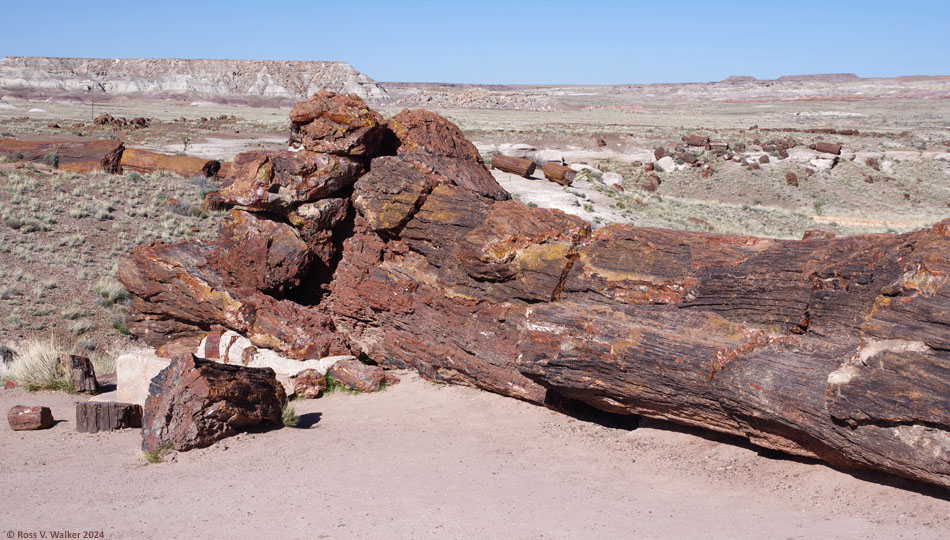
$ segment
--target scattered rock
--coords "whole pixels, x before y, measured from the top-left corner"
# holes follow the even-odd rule
[[[327,387],[326,375],[314,369],[308,369],[298,373],[293,379],[294,394],[299,398],[308,399],[314,399],[320,397]]]
[[[683,138],[688,146],[704,146],[709,143],[709,138],[705,136],[699,135],[690,135]]]
[[[152,380],[144,409],[142,450],[146,452],[156,452],[166,447],[179,451],[210,446],[219,440],[235,435],[241,430],[257,426],[280,426],[282,410],[287,398],[283,388],[277,381],[273,370],[221,364],[187,355],[174,360]]]
[[[664,147],[660,146],[655,149],[653,153],[654,159],[656,161],[658,161],[666,155],[666,151]]]
[[[330,378],[349,389],[363,393],[367,393],[379,391],[386,381],[384,370],[378,366],[373,366],[364,364],[355,359],[349,359],[338,362],[331,367],[327,374]]]
[[[17,385],[15,381],[11,379],[12,380],[7,380],[4,384],[4,390],[10,390],[16,388]]]
[[[759,158],[758,162],[761,164],[768,164],[770,161],[769,156],[765,155],[763,155]]]
[[[836,237],[835,233],[820,230],[816,229],[811,229],[813,230],[808,230],[803,234],[802,239],[804,241],[815,239],[831,239]]]
[[[54,420],[51,411],[48,407],[36,406],[22,406],[18,405],[11,408],[8,412],[7,417],[10,428],[15,431],[21,431],[47,429],[54,425]]]
[[[499,151],[501,155],[511,157],[526,159],[534,159],[537,149],[534,147],[526,144],[516,143],[507,143],[499,145]]]
[[[614,184],[623,185],[624,179],[622,175],[618,173],[612,172],[606,172],[602,174],[602,179],[605,184],[612,185]]]
[[[792,172],[787,172],[785,176],[786,183],[791,186],[798,187],[799,183],[798,178],[796,174]]]

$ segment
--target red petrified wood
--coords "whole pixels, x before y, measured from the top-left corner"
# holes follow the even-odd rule
[[[119,278],[136,297],[128,327],[156,346],[219,325],[246,334],[256,346],[276,349],[296,359],[315,358],[336,350],[369,358],[386,368],[412,368],[428,379],[471,385],[540,404],[575,400],[613,413],[645,415],[741,436],[758,445],[845,466],[879,470],[950,487],[950,277],[950,220],[916,232],[833,238],[814,233],[799,241],[612,225],[593,231],[583,219],[509,200],[455,125],[428,111],[404,111],[390,120],[374,155],[371,141],[378,122],[352,100],[325,97],[309,100],[297,129],[300,152],[249,155],[224,199],[273,227],[292,226],[311,250],[322,249],[320,271],[283,273],[279,282],[295,284],[291,295],[264,286],[237,270],[242,251],[197,243],[139,246],[119,265]],[[352,160],[325,167],[316,155]],[[643,189],[657,190],[660,177],[639,181]],[[272,262],[275,244],[253,256]]]

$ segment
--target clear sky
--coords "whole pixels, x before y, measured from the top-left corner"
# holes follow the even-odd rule
[[[0,56],[153,57],[345,61],[377,80],[477,83],[554,83],[603,84],[710,81],[737,74],[768,78],[791,74],[852,72],[864,77],[911,75],[950,75],[950,0],[854,1],[849,0],[661,1],[451,1],[312,1],[294,2],[242,1],[223,2],[179,1],[44,1],[4,0],[0,15]]]

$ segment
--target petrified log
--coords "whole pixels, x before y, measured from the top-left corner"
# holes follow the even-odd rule
[[[56,156],[59,168],[63,170],[78,173],[104,172],[111,173],[118,172],[120,159],[124,149],[122,142],[114,139],[101,139],[89,141],[29,141],[8,138],[0,140],[0,156],[7,158],[33,162],[40,162],[52,154]]]
[[[575,171],[564,165],[554,162],[548,162],[542,166],[542,171],[546,179],[564,186],[570,186],[576,175]],[[650,170],[652,170],[652,163],[650,164]]]
[[[208,446],[221,439],[235,435],[239,430],[260,425],[280,425],[282,409],[286,402],[286,395],[271,368],[251,368],[198,359],[191,354],[176,359],[152,380],[144,408],[142,449],[146,452],[154,452],[167,447],[180,451]]]
[[[62,354],[59,359],[59,370],[72,382],[72,387],[75,392],[82,392],[99,393],[99,387],[94,368],[91,362],[88,358],[80,356],[68,354]]]
[[[840,155],[842,145],[839,144],[821,141],[816,143],[814,148],[817,152],[828,153],[836,155]]]
[[[10,428],[15,431],[19,431],[47,429],[53,426],[54,420],[51,411],[48,407],[36,406],[22,406],[18,405],[11,408],[8,412],[7,417]]]
[[[499,154],[492,157],[492,167],[509,173],[528,178],[535,172],[536,166],[532,160],[502,155]]]
[[[690,135],[683,138],[684,142],[689,146],[703,146],[707,145],[711,141],[708,137],[700,135]]]
[[[197,176],[210,177],[215,177],[221,166],[220,161],[188,156],[168,155],[137,148],[126,148],[122,154],[120,162],[120,172],[127,172],[132,171],[145,174],[161,172],[170,172],[185,177],[193,177]]]
[[[81,402],[76,404],[76,428],[78,432],[93,433],[129,428],[142,428],[142,407],[137,404],[108,402]]]
[[[413,368],[429,379],[467,384],[540,404],[572,399],[612,412],[652,416],[747,437],[756,444],[841,465],[875,469],[950,487],[950,331],[950,221],[908,234],[784,240],[610,225],[593,233],[585,221],[556,210],[531,208],[446,171],[486,171],[471,155],[468,141],[438,141],[433,133],[452,134],[446,122],[412,110],[407,123],[389,122],[400,145],[396,155],[377,156],[349,194],[342,189],[331,197],[351,199],[354,210],[331,220],[339,247],[329,284],[306,305],[275,299],[251,287],[240,286],[206,255],[214,248],[197,244],[139,247],[119,265],[119,278],[136,297],[129,328],[154,343],[216,324],[245,333],[255,342],[301,359],[312,358],[338,335],[345,336],[349,349],[386,367]],[[258,214],[258,219],[291,219],[296,229],[318,235],[323,211],[294,214],[296,206],[278,214]]]

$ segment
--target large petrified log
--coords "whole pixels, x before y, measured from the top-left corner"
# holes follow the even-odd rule
[[[120,159],[124,149],[122,142],[114,139],[101,139],[89,141],[27,141],[9,138],[0,139],[0,156],[11,159],[35,162],[42,161],[50,156],[55,156],[59,168],[70,172],[81,173],[101,172],[114,173],[118,172]]]
[[[122,153],[119,165],[121,172],[137,172],[145,174],[160,172],[169,172],[186,177],[193,177],[197,176],[212,177],[216,176],[221,166],[220,161],[190,156],[168,155],[137,148],[127,148]]]
[[[388,367],[413,368],[429,379],[472,385],[539,404],[575,400],[615,413],[646,415],[747,437],[756,444],[841,465],[876,469],[950,487],[950,244],[950,220],[911,234],[781,240],[610,225],[593,233],[585,221],[556,210],[531,208],[509,199],[486,172],[473,147],[448,121],[426,111],[404,111],[388,123],[396,149],[383,143],[367,165],[369,172],[332,190],[289,190],[304,195],[274,199],[257,195],[247,208],[257,220],[291,224],[310,247],[324,242],[330,257],[322,274],[286,272],[286,279],[300,279],[295,296],[278,300],[266,294],[252,278],[228,272],[227,250],[198,244],[138,247],[120,264],[119,277],[137,297],[128,328],[155,344],[217,324],[247,334],[254,342],[303,360],[341,346]],[[351,137],[314,139],[300,136],[303,151],[342,156],[360,145]],[[270,195],[296,183],[273,182],[273,170],[260,174],[262,163],[291,158],[281,153],[258,153],[252,175]],[[277,265],[261,252],[258,259],[262,270]],[[316,287],[320,294],[298,293]]]

